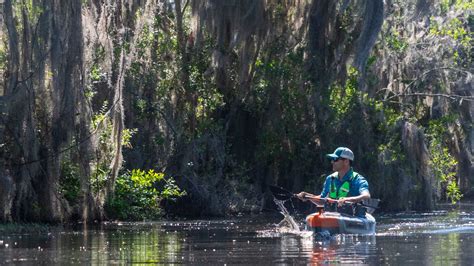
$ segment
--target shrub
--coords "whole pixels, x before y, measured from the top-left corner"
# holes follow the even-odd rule
[[[162,210],[160,207],[160,201],[164,199],[174,199],[187,194],[175,184],[173,177],[165,178],[165,174],[156,172],[153,170],[145,171],[138,169],[126,172],[118,177],[114,194],[107,202],[106,207],[107,214],[112,218],[122,220],[132,220],[155,219],[160,218],[163,214]]]

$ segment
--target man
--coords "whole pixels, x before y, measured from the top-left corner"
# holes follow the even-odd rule
[[[337,200],[338,206],[342,206],[346,202],[353,202],[351,203],[359,202],[365,199],[369,199],[370,195],[368,183],[364,177],[353,171],[352,164],[354,158],[354,154],[349,148],[343,147],[339,147],[331,154],[326,155],[331,161],[333,171],[336,171],[326,178],[323,189],[320,195],[318,196],[305,192],[301,192],[297,194],[298,198],[304,201],[309,199],[313,202],[320,202],[320,199],[328,197]]]

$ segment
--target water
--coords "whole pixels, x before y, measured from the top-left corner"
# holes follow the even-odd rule
[[[395,265],[401,264],[436,265],[472,265],[474,258],[474,205],[465,204],[458,210],[446,210],[427,213],[402,213],[390,215],[375,215],[378,222],[376,236],[362,236],[340,235],[324,241],[314,239],[311,232],[289,228],[279,229],[275,225],[282,219],[282,215],[243,217],[234,219],[205,221],[174,221],[145,223],[108,223],[85,229],[58,229],[45,233],[0,235],[0,264],[42,265],[61,264],[160,264],[231,265],[235,264],[248,265],[338,264]]]

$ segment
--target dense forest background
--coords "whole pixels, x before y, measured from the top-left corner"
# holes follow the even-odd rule
[[[267,186],[276,184],[294,191],[320,192],[324,176],[332,170],[324,155],[341,146],[351,147],[355,154],[355,170],[368,178],[372,197],[381,198],[384,211],[432,209],[438,201],[453,201],[474,196],[473,55],[474,4],[472,0],[296,0],[290,1],[264,0],[118,0],[40,0],[2,0],[0,18],[0,220],[60,222],[71,220],[99,220],[109,218],[152,218],[164,208],[168,213],[190,216],[217,216],[261,211],[269,208],[273,201]]]

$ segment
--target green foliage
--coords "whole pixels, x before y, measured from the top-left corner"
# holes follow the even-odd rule
[[[99,161],[92,172],[90,179],[90,183],[91,189],[94,194],[98,193],[104,189],[106,184],[109,177],[109,173],[108,164],[104,161]]]
[[[474,11],[474,1],[470,0],[456,0],[455,3],[455,9],[457,10],[470,11]]]
[[[207,89],[202,88],[199,92],[198,102],[197,109],[197,117],[202,120],[211,118],[209,116],[216,110],[224,105],[223,96],[217,89],[217,88],[213,86]]]
[[[98,131],[99,135],[99,145],[103,146],[102,147],[103,152],[107,146],[109,146],[110,139],[112,132],[112,124],[110,119],[108,115],[108,101],[104,101],[104,102],[101,108],[97,113],[93,115],[92,120],[92,126],[93,130]]]
[[[355,68],[349,68],[349,77],[346,82],[344,86],[336,85],[331,88],[330,101],[330,106],[334,112],[335,115],[338,120],[342,119],[349,114],[349,113],[353,108],[358,96],[360,96],[358,93],[358,81],[357,83],[358,73]]]
[[[155,41],[155,37],[154,33],[150,28],[148,25],[145,25],[140,33],[140,37],[137,42],[136,46],[138,58],[141,59],[146,56],[146,52],[148,47],[152,46],[154,41]]]
[[[442,21],[433,17],[430,20],[430,35],[442,38],[449,38],[453,43],[450,47],[452,57],[457,65],[462,66],[467,68],[471,67],[472,61],[472,45],[473,41],[472,34],[470,31],[472,15],[466,15],[473,12],[474,12],[474,5],[471,0],[469,4],[464,1],[456,1],[456,9],[463,11],[465,15],[451,18],[449,17]]]
[[[442,13],[445,14],[448,12],[451,6],[453,1],[451,0],[441,0],[440,7]]]
[[[158,173],[153,170],[145,171],[139,169],[135,169],[119,176],[116,182],[115,193],[113,197],[109,198],[106,207],[108,214],[114,218],[122,220],[132,220],[155,219],[160,218],[163,213],[160,207],[160,201],[164,199],[175,199],[187,194],[183,191],[175,184],[174,178],[165,178],[164,173]]]
[[[0,69],[5,69],[7,61],[7,51],[6,46],[5,46],[3,41],[0,36]]]
[[[401,54],[405,52],[408,47],[408,42],[402,37],[398,31],[392,31],[392,33],[386,37],[386,42],[389,48],[399,54]]]
[[[216,119],[215,112],[224,107],[225,105],[224,95],[217,87],[211,76],[204,74],[209,69],[212,48],[210,40],[207,40],[203,43],[201,51],[194,51],[189,67],[190,87],[189,89],[190,93],[195,94],[197,99],[195,114],[198,122],[198,136],[210,130],[218,130],[220,127],[220,121]],[[194,112],[193,108],[188,108],[185,112]]]
[[[131,140],[132,140],[133,135],[135,135],[138,131],[138,129],[136,128],[131,129],[127,128],[125,128],[122,133],[122,146],[128,148],[132,148]]]
[[[430,121],[427,134],[430,141],[429,150],[430,148],[431,157],[430,166],[432,167],[435,177],[440,181],[441,185],[446,191],[446,197],[454,204],[462,198],[462,195],[457,184],[456,167],[458,163],[456,159],[450,154],[448,148],[446,148],[443,139],[448,136],[447,132],[448,128],[455,120],[455,116],[451,115],[452,116],[446,116],[440,119]]]
[[[382,162],[385,164],[395,163],[399,163],[404,164],[402,163],[406,161],[406,156],[400,144],[400,139],[397,137],[391,137],[386,143],[380,144],[377,148],[379,153],[387,153],[389,154],[388,159],[389,157],[389,161]]]
[[[445,14],[450,11],[452,7],[453,8],[456,10],[474,10],[474,1],[470,0],[441,0],[440,7],[442,13]]]
[[[466,24],[458,18],[452,18],[448,23],[442,24],[437,23],[437,21],[432,19],[431,21],[430,34],[438,36],[446,36],[451,38],[456,41],[460,42],[462,46],[466,47],[470,46],[472,40],[472,36],[469,32],[468,25],[464,25]]]
[[[307,101],[307,86],[302,82],[304,63],[304,50],[299,48],[295,49],[290,48],[284,36],[275,37],[255,60],[255,64],[250,66],[255,73],[249,88],[242,89],[237,86],[235,97],[241,100],[246,111],[251,114],[253,118],[262,119],[261,129],[257,132],[257,146],[254,154],[259,162],[273,163],[273,165],[285,164],[289,160],[293,160],[298,156],[304,157],[303,153],[299,151],[307,146],[307,133],[304,129],[307,125],[300,124],[308,107],[300,103]],[[280,4],[275,4],[279,10],[273,14],[280,17],[282,10]],[[233,79],[240,79],[239,74],[233,72]],[[271,115],[269,110],[275,110]],[[233,68],[238,69],[238,64]],[[233,167],[233,171],[238,171]]]
[[[22,10],[27,11],[25,12],[28,17],[29,20],[35,23],[38,21],[39,16],[44,12],[43,8],[37,3],[34,3],[37,1],[29,0],[22,0],[24,1],[19,1],[21,6]]]
[[[96,155],[96,164],[90,179],[93,193],[97,193],[104,188],[110,175],[109,166],[114,156],[114,141],[110,138],[112,138],[113,125],[108,113],[108,102],[104,101],[102,108],[92,117],[92,128],[97,134],[98,147]],[[125,128],[122,132],[122,147],[128,148],[132,148],[131,142],[133,135],[137,133],[138,129],[131,129]]]
[[[5,44],[6,40],[4,40],[4,37],[1,33],[0,36],[0,96],[3,96],[4,92],[4,88],[3,87],[5,83],[4,82],[4,75],[6,68],[7,70],[8,56],[8,51],[6,43]]]
[[[442,148],[439,146],[430,145],[430,150],[432,156],[430,164],[432,168],[437,179],[440,180],[441,184],[446,190],[446,197],[454,204],[462,198],[462,195],[457,184],[456,171],[457,161],[449,152],[447,148]]]
[[[61,164],[61,174],[59,180],[59,188],[60,192],[68,202],[72,205],[78,203],[78,198],[80,194],[79,166],[67,160],[63,160]]]
[[[135,44],[136,53],[127,72],[127,79],[134,87],[132,96],[134,116],[136,120],[147,120],[147,124],[152,119],[159,117],[159,112],[167,106],[171,100],[172,94],[177,92],[176,84],[178,83],[178,72],[176,62],[177,44],[175,32],[163,30],[169,27],[168,23],[171,18],[156,14],[152,25],[145,24],[138,34]],[[114,54],[119,55],[121,48],[117,46]],[[137,12],[136,15],[142,15]]]
[[[97,90],[94,85],[106,81],[106,74],[100,66],[100,65],[105,58],[105,49],[103,45],[97,44],[94,50],[93,62],[88,72],[88,77],[89,81],[86,85],[85,95],[88,100],[91,101],[97,93]]]
[[[92,82],[97,82],[101,81],[102,77],[102,74],[98,65],[97,64],[93,64],[90,71],[89,75]]]
[[[277,160],[279,156],[283,152],[279,135],[274,131],[264,131],[259,137],[259,143],[261,143],[260,147],[257,153],[257,159],[260,161],[273,161]]]
[[[309,130],[306,130],[309,125],[302,123],[310,107],[301,103],[307,102],[311,90],[309,82],[303,82],[308,77],[304,75],[304,49],[300,48],[294,49],[289,49],[288,44],[284,38],[277,38],[270,46],[267,51],[255,60],[255,76],[251,92],[252,96],[246,107],[249,112],[253,113],[257,118],[261,115],[273,121],[265,126],[258,135],[259,143],[256,154],[259,161],[273,161],[279,164],[284,164],[289,160],[295,160],[299,159],[299,163],[303,164],[309,160],[305,153],[301,151],[307,148]],[[267,115],[270,109],[278,112]]]

